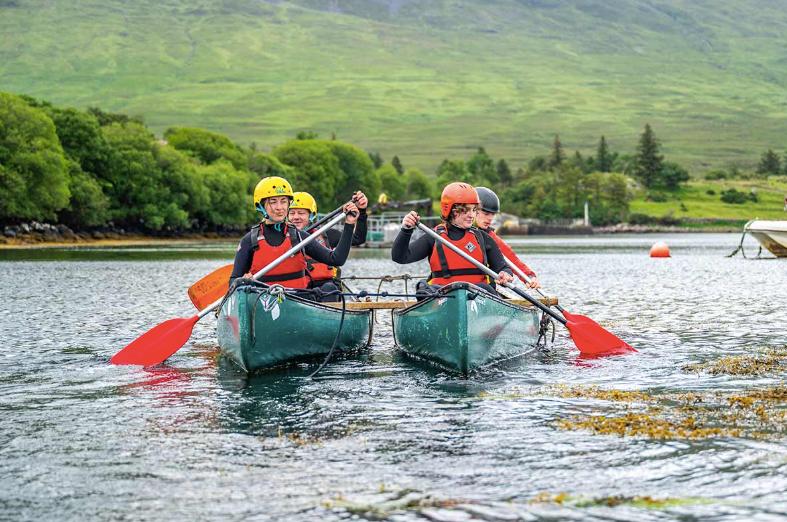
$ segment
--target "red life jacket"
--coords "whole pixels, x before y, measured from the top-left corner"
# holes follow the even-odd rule
[[[328,280],[335,278],[337,274],[335,267],[317,261],[307,256],[306,258],[307,268],[307,274],[313,283],[321,281]],[[326,248],[331,249],[324,234],[315,240]]]
[[[506,257],[523,272],[529,277],[534,278],[536,277],[535,272],[522,261],[513,251],[510,246],[495,233],[494,229],[490,228],[487,232],[489,236],[493,239],[498,246],[504,256]]]
[[[432,252],[429,258],[429,262],[431,270],[431,277],[429,284],[443,285],[453,282],[459,281],[471,283],[487,283],[489,280],[485,273],[479,269],[449,248],[445,248],[440,242],[436,241]],[[456,246],[481,263],[487,265],[484,235],[477,229],[472,227],[466,231],[463,237],[458,240],[452,240],[448,235],[446,226],[441,224],[435,227],[435,231],[448,241]]]
[[[285,239],[279,246],[271,246],[260,232],[260,225],[255,225],[251,230],[251,243],[254,250],[250,272],[253,274],[268,265],[287,251],[301,241],[296,227],[284,226]],[[287,258],[274,268],[257,280],[270,285],[277,284],[290,288],[307,288],[309,279],[306,275],[306,259],[302,250]]]

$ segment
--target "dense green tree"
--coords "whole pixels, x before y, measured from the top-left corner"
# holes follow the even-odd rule
[[[174,127],[165,130],[164,137],[168,144],[177,149],[185,152],[200,160],[204,164],[210,164],[221,159],[226,159],[237,169],[247,168],[247,157],[243,150],[226,136],[198,128]]]
[[[293,168],[288,179],[296,191],[307,191],[316,198],[320,208],[335,207],[343,202],[346,195],[339,193],[339,187],[344,181],[344,175],[339,165],[339,160],[334,154],[330,146],[331,141],[323,140],[292,140],[274,148],[273,155],[284,164]]]
[[[610,153],[607,142],[604,135],[602,135],[599,141],[593,166],[596,171],[603,172],[611,172],[614,160],[614,155]]]
[[[9,221],[32,219],[55,219],[56,212],[66,207],[70,199],[68,165],[56,133],[54,124],[43,110],[32,107],[23,99],[12,94],[0,93],[0,220]]]
[[[353,145],[338,141],[332,141],[327,144],[338,161],[342,175],[337,186],[337,205],[347,201],[355,191],[362,190],[370,201],[376,201],[381,189],[381,182],[379,176],[373,167],[372,161],[363,150]]]
[[[397,201],[404,201],[407,190],[407,186],[405,178],[399,174],[393,166],[394,165],[384,165],[376,171],[382,183],[382,190],[388,197],[390,202]]]
[[[544,156],[534,156],[528,163],[527,174],[531,174],[537,172],[541,172],[545,171],[549,169],[549,163],[548,159]]]
[[[432,197],[434,189],[434,183],[422,172],[416,168],[409,168],[405,174],[405,178],[407,181],[407,197],[410,199],[422,199]]]
[[[636,162],[634,168],[634,174],[643,184],[647,188],[651,188],[659,186],[660,182],[660,177],[663,166],[663,156],[660,155],[660,146],[650,125],[646,123],[644,131],[640,137],[639,143],[637,149]]]
[[[252,189],[261,178],[272,176],[278,176],[287,179],[292,168],[284,164],[272,155],[260,152],[254,152],[249,157],[247,167],[254,174],[252,177]]]
[[[662,186],[668,190],[677,190],[681,184],[689,180],[690,178],[688,171],[679,165],[673,162],[664,162],[660,175],[660,182]]]
[[[435,189],[435,195],[439,198],[444,187],[451,182],[469,182],[471,176],[466,164],[463,160],[452,160],[444,159],[437,169],[437,183]]]
[[[376,152],[370,152],[368,153],[371,160],[373,164],[375,170],[380,168],[384,163],[384,161],[382,157],[379,153],[379,152],[374,151]]]
[[[467,170],[471,173],[471,177],[468,181],[475,186],[496,186],[499,180],[493,159],[487,153],[483,147],[479,147],[476,153],[467,161]]]
[[[190,224],[188,213],[183,208],[188,200],[188,194],[178,190],[169,183],[168,174],[159,162],[158,145],[154,136],[143,126],[137,123],[114,124],[102,127],[102,132],[110,148],[105,190],[111,201],[111,214],[114,221],[128,228],[152,230],[187,228]]]
[[[208,165],[197,165],[197,172],[209,194],[210,200],[208,204],[203,206],[201,210],[197,215],[210,225],[227,226],[247,225],[256,220],[255,219],[251,196],[248,190],[248,184],[249,176],[247,172],[237,170],[229,161],[221,160]]]
[[[403,174],[405,170],[398,156],[399,155],[394,155],[391,161],[391,164],[399,175]]]
[[[109,199],[104,193],[96,178],[84,172],[76,161],[69,159],[69,189],[71,196],[67,207],[58,213],[58,222],[65,224],[73,228],[80,228],[104,225],[109,217]]]
[[[552,169],[556,168],[562,164],[565,159],[565,153],[562,144],[560,140],[559,135],[556,134],[553,141],[552,148],[551,152],[548,159],[548,168]]]
[[[65,109],[51,108],[48,112],[55,125],[57,134],[64,151],[69,158],[77,162],[83,172],[95,174],[104,171],[107,167],[108,150],[97,119],[93,114],[79,111],[71,108]]]
[[[583,212],[585,197],[583,193],[583,179],[584,175],[581,169],[566,163],[554,171],[554,183],[551,188],[551,198],[561,210],[562,213],[560,217],[569,218],[580,217]]]
[[[510,168],[505,159],[501,159],[497,162],[496,167],[497,177],[500,183],[505,186],[510,186],[513,180],[513,177]]]
[[[761,157],[760,161],[757,168],[757,173],[763,175],[779,175],[781,172],[781,162],[778,154],[771,149],[768,149]]]

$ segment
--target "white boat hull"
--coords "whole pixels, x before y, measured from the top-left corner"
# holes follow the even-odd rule
[[[765,221],[755,220],[746,225],[745,230],[758,240],[761,245],[777,257],[787,257],[787,221]]]

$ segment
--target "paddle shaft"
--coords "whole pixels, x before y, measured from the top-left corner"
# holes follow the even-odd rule
[[[531,278],[528,276],[517,266],[508,258],[504,255],[504,259],[511,269],[523,280],[529,283],[531,282]],[[548,297],[539,289],[534,289],[543,297]],[[554,305],[559,311],[563,312],[563,308],[559,305]]]
[[[264,275],[277,266],[282,262],[295,253],[302,249],[311,242],[319,237],[341,220],[345,218],[346,214],[342,211],[327,223],[292,247],[268,265],[253,275],[252,278],[256,280]],[[213,310],[223,301],[223,296],[201,311],[196,317],[202,318]]]
[[[417,225],[420,230],[432,237],[458,254],[488,275],[491,279],[496,279],[500,276],[492,270],[475,259],[425,225],[419,222]],[[517,288],[507,284],[501,285],[510,289],[553,318],[565,325],[568,321],[525,292]]]
[[[327,214],[317,221],[315,223],[311,224],[304,229],[304,232],[309,233],[313,230],[320,226],[327,221],[331,219],[337,215],[342,212],[343,206],[341,206]]]

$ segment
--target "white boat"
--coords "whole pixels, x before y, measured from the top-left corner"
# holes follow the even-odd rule
[[[777,257],[787,257],[787,221],[777,221],[753,220],[746,224],[744,228],[744,234],[747,232],[757,239],[761,245]]]

